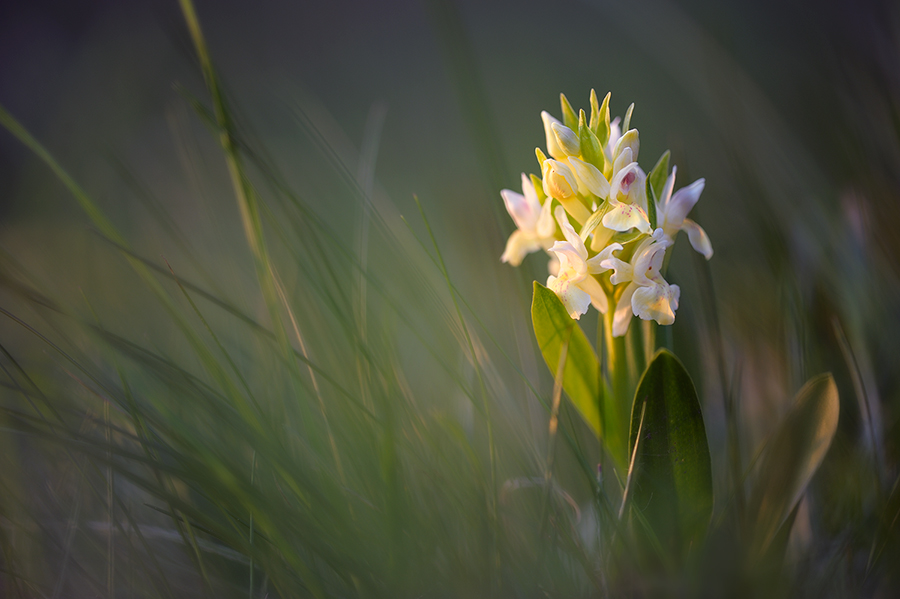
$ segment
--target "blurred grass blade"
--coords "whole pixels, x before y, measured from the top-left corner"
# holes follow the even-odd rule
[[[575,320],[570,317],[556,294],[535,281],[532,308],[532,318],[537,341],[548,367],[555,373],[564,344],[568,342],[568,353],[563,375],[563,388],[575,407],[597,436],[602,438],[603,428],[600,411],[599,394],[599,364],[596,354]]]
[[[632,447],[639,443],[634,475],[632,504],[638,506],[665,551],[674,552],[676,559],[703,537],[711,517],[713,505],[713,492],[710,454],[700,404],[691,378],[681,363],[672,353],[664,349],[657,352],[640,380],[632,409],[630,443]]]
[[[837,387],[831,374],[822,374],[809,380],[795,397],[794,405],[769,442],[760,469],[759,478],[751,493],[747,514],[747,528],[752,529],[753,551],[760,556],[773,541],[778,530],[802,495],[825,455],[836,432],[839,414],[839,403]]]
[[[433,26],[444,52],[448,71],[454,85],[464,120],[470,131],[477,156],[492,190],[503,188],[508,172],[497,128],[489,108],[488,95],[481,80],[479,64],[457,3],[452,0],[427,0],[426,5],[432,18]],[[498,202],[492,202],[491,206],[498,222],[507,227],[508,219],[504,218]]]
[[[895,551],[900,547],[899,538],[895,531],[900,517],[900,477],[898,477],[886,502],[869,555],[866,571],[868,575],[878,562],[886,548],[892,544]]]

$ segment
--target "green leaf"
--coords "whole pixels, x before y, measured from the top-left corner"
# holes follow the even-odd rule
[[[563,124],[570,129],[577,132],[578,126],[578,119],[571,105],[564,94],[560,93],[560,101],[563,120]]]
[[[621,130],[623,134],[629,130],[633,111],[634,107],[634,102],[628,108],[626,112]]]
[[[536,194],[542,206],[547,197],[545,193],[544,194],[542,179],[534,174],[530,174],[529,177],[533,186],[535,187]]]
[[[651,527],[662,548],[676,557],[683,554],[704,535],[710,521],[713,507],[713,493],[710,455],[699,401],[691,378],[679,360],[668,350],[662,349],[657,352],[639,382],[632,409],[630,441],[631,451],[637,446],[634,473],[632,505],[638,509]],[[643,407],[644,413],[643,424],[639,421]]]
[[[570,317],[557,295],[552,291],[535,281],[532,308],[532,316],[536,338],[544,358],[551,372],[556,372],[563,342],[568,339],[568,352],[563,374],[563,389],[578,411],[597,436],[601,437],[602,427],[600,412],[599,363],[596,354],[577,322]]]
[[[648,184],[652,187],[657,199],[661,198],[665,184],[669,171],[670,151],[666,150],[660,158],[647,177]]]
[[[657,209],[658,195],[654,189],[649,175],[646,180],[647,212],[649,222],[651,229],[657,229]]]
[[[747,512],[747,529],[752,532],[755,553],[759,555],[766,551],[778,531],[802,496],[825,455],[835,434],[839,416],[839,402],[837,389],[831,374],[823,374],[809,380],[797,394],[792,408],[768,443],[760,468],[758,482],[752,490]]]
[[[594,133],[586,123],[586,117],[585,112],[581,110],[579,116],[578,129],[577,129],[580,142],[581,152],[582,158],[599,169],[602,174],[605,164],[605,157],[599,140]]]
[[[599,108],[597,121],[594,122],[592,113],[592,122],[591,127],[594,131],[602,146],[606,145],[609,139],[610,131],[610,119],[609,104],[611,93],[608,92]]]
[[[600,120],[600,114],[598,98],[595,90],[591,88],[590,97],[590,106],[591,110],[589,124],[589,128],[596,134]]]
[[[636,229],[631,229],[628,231],[616,233],[610,240],[610,243],[621,243],[623,246],[638,239],[646,236],[646,234]]]

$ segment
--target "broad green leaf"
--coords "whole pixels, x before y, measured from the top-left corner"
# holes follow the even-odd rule
[[[577,131],[578,127],[578,119],[571,105],[565,95],[561,93],[560,98],[561,109],[563,118],[562,121],[565,126],[574,131]]]
[[[710,455],[699,401],[691,378],[679,360],[668,350],[662,349],[656,353],[639,382],[632,409],[630,444],[632,452],[637,444],[631,505],[639,510],[646,519],[663,549],[677,558],[704,536],[712,514],[713,494]],[[642,407],[645,415],[641,423]]]
[[[599,169],[601,173],[605,170],[605,156],[599,140],[587,124],[585,112],[581,110],[579,115],[578,130],[578,134],[580,142],[582,158]]]
[[[668,149],[660,158],[647,177],[648,185],[652,187],[657,199],[661,198],[665,184],[669,171],[670,152]]]
[[[570,317],[557,295],[552,291],[535,281],[532,308],[532,316],[536,338],[544,358],[551,372],[556,372],[563,342],[568,339],[568,352],[563,374],[563,389],[578,411],[599,438],[602,431],[600,411],[599,376],[599,362],[594,350],[575,320]]]
[[[809,380],[797,394],[792,408],[769,442],[762,460],[756,485],[752,490],[747,512],[747,526],[754,540],[754,548],[757,555],[762,554],[772,542],[778,531],[802,496],[825,455],[837,429],[839,413],[839,402],[837,389],[831,374],[823,374]]]

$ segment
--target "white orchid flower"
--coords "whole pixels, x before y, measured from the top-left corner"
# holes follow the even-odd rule
[[[588,252],[582,239],[574,230],[563,207],[557,205],[554,214],[567,241],[558,241],[549,249],[559,257],[559,267],[557,273],[548,277],[547,287],[558,295],[570,316],[576,320],[587,311],[589,305],[593,304],[598,311],[605,313],[609,307],[606,293],[600,284],[592,275],[610,270],[601,264],[612,256],[612,252],[623,248],[620,244],[612,244],[595,257],[588,259]]]
[[[522,172],[522,185],[523,195],[508,189],[501,190],[501,195],[508,211],[518,229],[512,233],[507,242],[505,250],[501,258],[502,262],[518,267],[527,254],[542,249],[548,249],[555,240],[555,232],[556,228],[551,211],[552,200],[548,197],[542,207],[532,182],[526,174]]]
[[[615,270],[610,279],[613,284],[629,283],[620,297],[615,310],[613,321],[613,336],[618,337],[626,334],[632,314],[644,320],[653,320],[662,325],[673,324],[680,296],[680,287],[668,284],[659,271],[662,265],[666,249],[670,244],[662,228],[657,228],[650,237],[646,238],[636,249],[630,263],[611,256],[603,261],[601,267]]]
[[[690,185],[681,189],[673,195],[674,182],[677,168],[673,166],[672,171],[667,180],[657,206],[657,222],[663,230],[668,241],[672,243],[679,230],[685,231],[693,248],[708,260],[713,256],[713,250],[709,238],[701,226],[686,216],[697,202],[705,186],[705,179],[701,178]]]
[[[612,209],[604,215],[602,222],[604,226],[615,231],[627,231],[634,227],[643,233],[651,234],[649,219],[646,212],[646,175],[636,162],[632,160],[632,147],[625,147],[617,160],[613,170],[614,174],[610,183],[609,200]]]

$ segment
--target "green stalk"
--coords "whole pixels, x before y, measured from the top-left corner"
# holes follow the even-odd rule
[[[603,356],[605,369],[611,388],[611,405],[602,412],[608,416],[606,426],[615,427],[615,431],[605,430],[606,436],[625,440],[626,447],[629,433],[631,405],[632,401],[627,348],[625,342],[625,337],[613,337],[614,303],[610,297],[610,308],[604,316]],[[626,455],[615,455],[617,465],[623,466]]]

